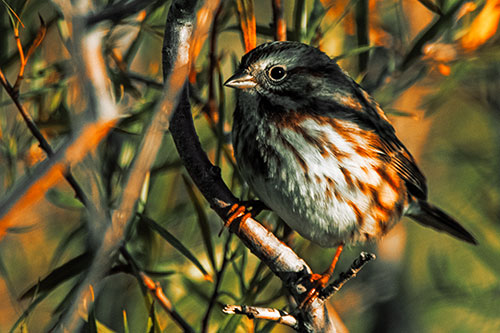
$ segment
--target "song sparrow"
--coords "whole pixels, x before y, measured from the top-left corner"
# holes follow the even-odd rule
[[[450,216],[428,202],[426,181],[411,155],[396,135],[384,112],[375,101],[328,56],[316,48],[297,42],[273,42],[261,45],[244,56],[237,71],[224,85],[238,89],[232,134],[235,155],[241,174],[259,198],[291,227],[304,237],[324,247],[331,247],[379,238],[386,233],[405,215],[423,224],[448,233],[467,242],[476,244],[475,238]]]

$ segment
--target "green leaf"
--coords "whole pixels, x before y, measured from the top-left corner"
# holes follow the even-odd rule
[[[39,282],[35,284],[20,296],[21,300],[28,298],[33,297],[37,291],[40,293],[48,293],[58,286],[64,282],[77,275],[84,271],[90,265],[92,258],[90,252],[85,252],[62,265],[56,268],[43,279]]]
[[[327,8],[323,7],[322,2],[319,0],[315,0],[313,6],[313,8],[309,16],[308,21],[307,35],[306,40],[310,43],[322,21],[328,11],[329,7]]]
[[[333,58],[336,62],[337,61],[341,59],[352,57],[371,50],[377,48],[377,46],[373,45],[365,45],[367,46],[363,46],[356,48],[352,49],[347,52],[337,56]]]
[[[202,200],[195,190],[194,186],[190,179],[183,175],[182,178],[186,187],[189,196],[195,208],[196,213],[198,217],[198,222],[201,230],[202,236],[208,257],[215,272],[217,269],[217,267],[215,259],[210,227],[203,205]]]
[[[58,207],[65,209],[81,209],[85,207],[79,200],[75,198],[74,193],[65,192],[57,189],[51,189],[46,193],[46,198],[53,204]]]
[[[306,0],[298,0],[295,2],[294,15],[294,32],[293,36],[294,36],[296,41],[300,41],[300,42],[304,41],[307,33],[307,19]]]
[[[241,321],[242,317],[241,315],[230,315],[230,317],[227,321],[225,326],[222,327],[216,332],[221,333],[232,332],[236,332],[239,325]]]
[[[157,327],[157,321],[156,317],[155,310],[154,302],[152,302],[150,309],[148,320],[148,330],[147,328],[148,333],[155,333],[159,332],[159,329]]]
[[[440,15],[444,15],[443,14],[439,6],[431,0],[417,0],[428,9],[431,11]]]
[[[98,333],[96,318],[95,311],[95,305],[92,305],[91,309],[89,313],[86,328],[86,332],[91,333]]]
[[[409,68],[411,64],[419,58],[422,54],[422,49],[426,43],[437,36],[442,31],[448,29],[450,23],[453,19],[456,13],[461,7],[466,0],[457,0],[449,10],[436,21],[434,23],[430,24],[428,28],[416,38],[413,46],[404,58],[404,59],[400,67],[400,71],[404,71]]]
[[[78,292],[84,277],[83,276],[79,276],[77,281],[71,288],[57,306],[53,312],[55,314],[57,314],[63,312],[63,313],[67,311],[71,305],[77,293]],[[54,327],[58,325],[58,323],[55,324]],[[58,319],[61,321],[62,317]]]
[[[154,230],[171,245],[180,252],[194,264],[202,273],[206,278],[210,279],[210,276],[198,260],[192,253],[189,249],[184,246],[174,235],[169,232],[164,228],[153,220],[145,216],[146,215],[139,214],[140,218],[141,218],[141,222],[145,222],[148,226]]]
[[[12,333],[16,332],[16,328],[25,321],[25,320],[28,316],[41,301],[47,297],[49,293],[44,293],[39,295],[32,301],[28,307],[21,315],[10,329],[10,333]]]
[[[76,238],[80,236],[85,234],[87,230],[87,226],[83,223],[74,230],[64,239],[58,243],[57,247],[54,251],[54,255],[52,257],[50,266],[53,267],[57,263],[64,252],[68,246],[76,240]]]

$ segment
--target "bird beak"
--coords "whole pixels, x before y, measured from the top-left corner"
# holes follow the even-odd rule
[[[256,87],[257,83],[254,77],[245,71],[242,72],[238,72],[229,78],[224,84],[224,85],[232,88],[243,89],[251,88]]]

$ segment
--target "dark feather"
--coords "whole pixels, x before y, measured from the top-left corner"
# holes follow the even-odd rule
[[[446,232],[460,239],[472,244],[476,245],[478,244],[474,237],[462,226],[455,220],[447,214],[438,208],[424,201],[418,201],[419,212],[408,215],[413,219],[422,224],[438,230]]]

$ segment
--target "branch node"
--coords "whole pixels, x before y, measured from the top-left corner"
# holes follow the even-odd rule
[[[340,274],[338,279],[337,279],[321,291],[318,297],[320,300],[325,301],[332,296],[342,288],[344,284],[357,275],[357,274],[368,262],[376,259],[376,256],[374,254],[366,252],[361,252],[359,256],[352,264],[348,271]]]

